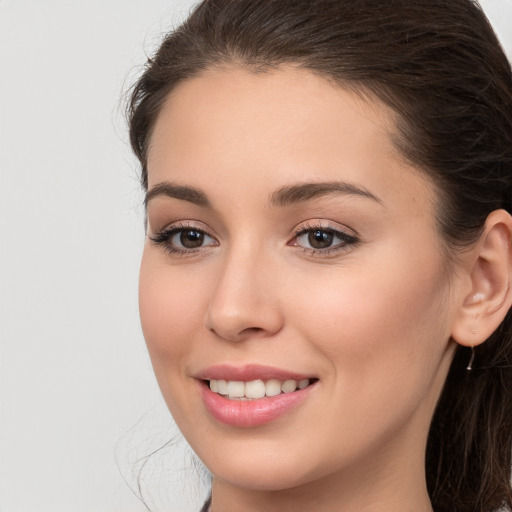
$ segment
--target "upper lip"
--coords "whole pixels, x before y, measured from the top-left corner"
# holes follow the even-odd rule
[[[208,380],[244,381],[277,379],[282,381],[289,380],[300,380],[315,377],[307,375],[284,369],[274,367],[255,364],[249,364],[241,366],[235,366],[227,364],[220,364],[200,370],[195,376],[197,379]]]

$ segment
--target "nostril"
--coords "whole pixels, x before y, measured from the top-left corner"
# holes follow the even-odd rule
[[[264,331],[264,329],[257,327],[251,327],[243,330],[240,334],[248,333],[253,334]]]
[[[268,333],[264,328],[256,327],[249,327],[240,331],[234,338],[234,339],[239,341],[248,339],[253,338],[265,337]]]

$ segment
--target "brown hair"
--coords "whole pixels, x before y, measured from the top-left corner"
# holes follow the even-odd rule
[[[452,255],[456,248],[471,244],[478,236],[490,211],[502,208],[512,211],[512,81],[510,65],[480,7],[474,0],[209,0],[201,2],[179,28],[168,35],[134,86],[128,110],[132,148],[142,164],[142,185],[147,189],[147,153],[152,129],[166,97],[178,84],[211,67],[235,64],[258,73],[291,63],[347,87],[375,96],[396,110],[398,121],[397,145],[407,159],[429,174],[440,190],[437,214],[440,231]],[[428,487],[435,512],[489,512],[504,507],[512,510],[511,469],[512,431],[512,318],[510,312],[498,330],[477,349],[473,372],[464,371],[469,357],[467,348],[458,347],[432,422],[428,440],[426,466]]]

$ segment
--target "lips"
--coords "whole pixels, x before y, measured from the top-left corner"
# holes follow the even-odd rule
[[[206,409],[214,419],[228,425],[236,427],[256,427],[273,421],[293,411],[308,397],[316,386],[319,378],[275,368],[257,365],[249,365],[242,367],[235,367],[227,365],[218,365],[201,371],[196,377],[201,384],[200,389],[202,399]]]
[[[308,378],[315,378],[314,376],[295,372],[283,369],[273,367],[254,364],[241,366],[221,365],[217,365],[204,369],[197,373],[196,378],[203,380],[217,379],[218,380],[222,379],[228,381],[242,381],[246,382],[259,379],[264,380],[275,379],[283,381],[293,379],[297,381]]]

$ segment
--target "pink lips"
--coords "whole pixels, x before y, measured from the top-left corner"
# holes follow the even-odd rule
[[[224,424],[236,427],[256,427],[270,422],[284,415],[299,406],[309,395],[312,390],[316,387],[315,382],[306,388],[289,393],[282,393],[276,396],[250,400],[232,400],[211,391],[205,381],[212,379],[232,381],[242,381],[246,382],[259,379],[263,380],[276,379],[282,381],[293,379],[298,381],[307,378],[312,379],[313,377],[275,368],[258,365],[249,365],[242,367],[235,367],[228,365],[218,365],[199,372],[196,377],[200,381],[200,390],[204,405],[212,417]]]

